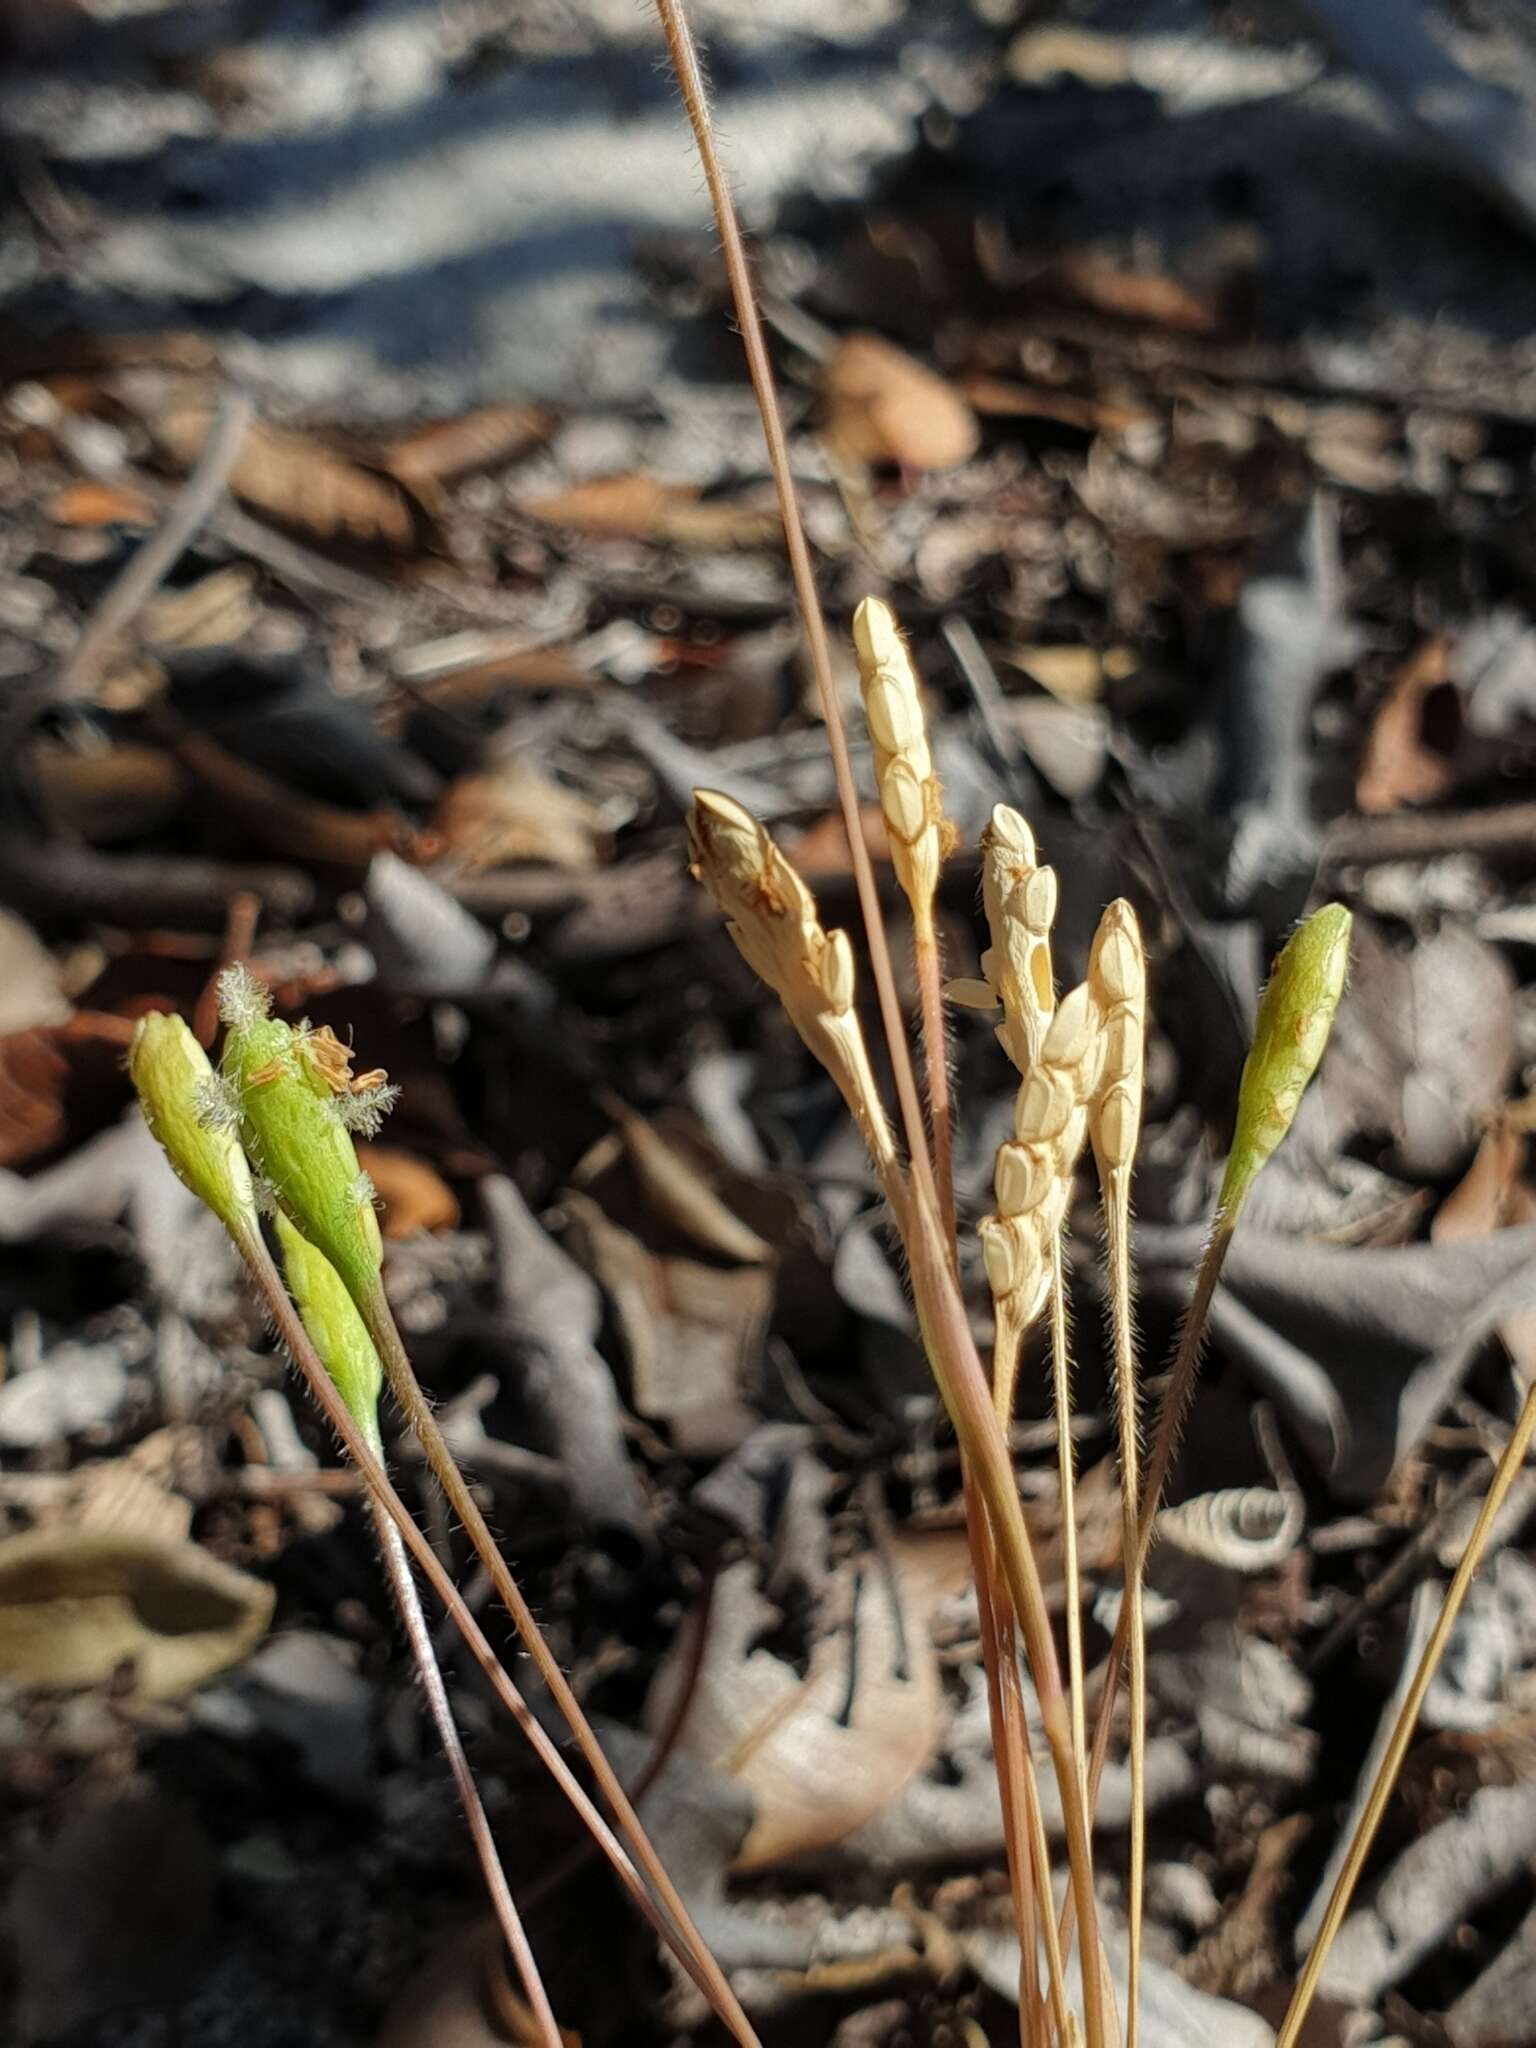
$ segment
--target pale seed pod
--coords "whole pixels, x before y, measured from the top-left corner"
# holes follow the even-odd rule
[[[996,806],[981,839],[983,905],[992,942],[980,965],[1004,1014],[996,1035],[1006,1054],[1021,1073],[1026,1073],[1037,1058],[1056,1005],[1049,937],[1056,909],[1057,887],[1054,871],[1038,865],[1033,835],[1022,815],[1005,805]]]
[[[1145,962],[1138,921],[1130,904],[1119,898],[1104,911],[1090,951],[1088,987],[1101,1016],[1102,1071],[1090,1100],[1090,1128],[1101,1179],[1113,1172],[1128,1172],[1135,1158],[1141,1122],[1146,1012]]]
[[[899,883],[920,922],[931,918],[932,904],[950,832],[943,818],[942,795],[930,752],[918,683],[904,639],[889,607],[876,598],[867,598],[858,605],[853,618],[853,635],[866,718],[874,751],[876,783],[882,811],[890,836],[892,863]]]
[[[730,935],[747,962],[779,998],[796,1030],[839,1087],[883,1176],[896,1170],[895,1146],[873,1076],[854,1004],[856,982],[854,956],[846,933],[822,928],[814,897],[768,833],[739,803],[717,792],[697,790],[688,825],[692,870],[724,913]]]

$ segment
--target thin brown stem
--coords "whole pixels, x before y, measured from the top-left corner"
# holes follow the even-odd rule
[[[914,907],[914,959],[920,999],[920,1023],[934,1167],[941,1221],[958,1254],[952,1156],[953,1109],[950,1082],[947,1024],[944,1004],[942,964],[932,903]]]
[[[1142,1491],[1133,1551],[1126,1561],[1126,1574],[1143,1577],[1161,1497],[1193,1393],[1212,1302],[1233,1233],[1235,1217],[1219,1213],[1201,1261],[1188,1310],[1185,1315]],[[1132,1624],[1129,1603],[1124,1601],[1105,1668],[1103,1689],[1088,1772],[1088,1805],[1095,1806],[1107,1755],[1115,1703],[1128,1652]],[[1069,1896],[1062,1909],[1062,1941],[1069,1940],[1075,1902]]]
[[[1526,1396],[1510,1439],[1499,1461],[1473,1529],[1398,1714],[1330,1897],[1321,1927],[1300,1974],[1275,2048],[1295,2048],[1318,1986],[1324,1964],[1346,1914],[1410,1744],[1425,1697],[1478,1568],[1496,1519],[1536,1437],[1536,1389],[1534,1385]]]
[[[833,760],[839,799],[914,1178],[922,1196],[938,1211],[937,1187],[928,1150],[922,1111],[873,870],[859,814],[859,801],[832,664],[828,637],[792,469],[763,326],[734,199],[717,148],[706,82],[681,0],[656,0],[657,10],[705,176],[750,379],[758,404],[767,453],[783,524],[786,549],[811,670]]]
[[[358,1304],[393,1394],[454,1514],[459,1518],[475,1552],[584,1757],[647,1879],[708,1977],[710,2002],[739,2042],[756,2044],[756,2035],[722,1971],[711,1956],[682,1899],[643,1828],[628,1795],[591,1728],[570,1685],[539,1628],[446,1441],[412,1369],[380,1284],[371,1302]]]
[[[717,2001],[714,1987],[721,1971],[695,1932],[672,1922],[647,1889],[631,1859],[501,1665],[486,1636],[341,1399],[307,1335],[266,1246],[258,1234],[238,1240],[236,1244],[279,1337],[305,1381],[308,1390],[375,1499],[383,1506],[414,1560],[497,1695],[604,1854],[640,1911],[744,2048],[760,2048],[750,2026],[739,2032],[728,2017]]]
[[[1076,1501],[1076,1454],[1074,1441],[1070,1350],[1062,1243],[1059,1231],[1053,1245],[1050,1303],[1053,1399],[1056,1418],[1061,1540],[1068,1656],[1069,1692],[1074,1747],[1086,1780],[1086,1719],[1081,1587]]]
[[[370,1502],[385,1573],[421,1685],[449,1767],[501,1933],[514,1962],[527,2004],[543,2048],[562,2048],[561,2033],[507,1881],[487,1815],[457,1729],[401,1534],[381,1501],[375,1496]]]
[[[1137,2048],[1146,1848],[1145,1781],[1146,1679],[1142,1573],[1139,1552],[1139,1395],[1130,1266],[1128,1172],[1116,1168],[1105,1175],[1104,1203],[1111,1326],[1119,1439],[1124,1595],[1129,1630],[1130,1796],[1131,1803],[1127,1913],[1128,1948],[1126,2048]]]

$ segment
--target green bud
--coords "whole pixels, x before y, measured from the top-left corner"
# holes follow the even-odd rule
[[[1293,934],[1278,957],[1259,1006],[1254,1038],[1241,1078],[1235,1130],[1217,1212],[1230,1226],[1258,1173],[1290,1127],[1303,1094],[1323,1054],[1345,984],[1352,917],[1342,905],[1330,904],[1316,911]]]
[[[232,1117],[220,1114],[218,1082],[207,1056],[183,1018],[159,1012],[141,1017],[135,1026],[127,1064],[146,1122],[179,1179],[217,1215],[236,1239],[259,1229],[251,1176]]]
[[[278,1211],[275,1221],[287,1282],[305,1328],[344,1403],[374,1451],[383,1455],[377,1415],[382,1376],[380,1360],[351,1296],[333,1265]]]
[[[376,1295],[382,1251],[371,1186],[360,1168],[348,1125],[358,1120],[348,1088],[345,1052],[330,1035],[294,1028],[268,1015],[268,997],[244,969],[236,966],[220,977],[220,1005],[227,1030],[221,1070],[236,1109],[247,1152],[278,1208],[334,1268],[359,1306]]]

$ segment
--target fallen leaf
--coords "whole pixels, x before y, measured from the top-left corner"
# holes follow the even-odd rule
[[[678,1748],[747,1787],[754,1799],[754,1820],[734,1866],[743,1871],[762,1869],[831,1846],[880,1813],[925,1766],[939,1738],[944,1706],[928,1623],[936,1601],[963,1585],[967,1568],[962,1540],[904,1535],[890,1541],[887,1557],[871,1552],[843,1564],[827,1586],[823,1612],[833,1620],[812,1646],[803,1676],[761,1641],[777,1614],[757,1589],[755,1566],[746,1561],[727,1567],[716,1582],[705,1655],[678,1739]],[[665,1722],[683,1668],[676,1653],[659,1671],[646,1711],[652,1728]]]
[[[1220,324],[1215,306],[1166,273],[1130,265],[1113,254],[1085,249],[1065,253],[1053,266],[1059,278],[1084,305],[1117,318],[1154,325],[1177,333],[1212,334]]]
[[[697,486],[666,482],[640,474],[621,474],[588,481],[531,502],[525,509],[542,522],[595,538],[628,538],[704,548],[744,548],[776,543],[782,530],[774,507],[725,499],[703,499]]]
[[[1526,1174],[1528,1139],[1515,1118],[1497,1115],[1486,1130],[1466,1174],[1441,1204],[1430,1228],[1431,1241],[1442,1243],[1487,1236],[1498,1230],[1536,1221],[1536,1191]],[[1516,1309],[1502,1319],[1497,1329],[1523,1386],[1536,1379],[1536,1311]]]
[[[1149,409],[1127,402],[1027,385],[991,374],[977,374],[960,381],[956,388],[976,412],[990,416],[1044,419],[1091,432],[1121,433],[1156,417]]]
[[[68,1063],[59,1050],[52,1031],[34,1030],[9,1034],[0,1040],[0,1167],[13,1168],[52,1148],[65,1134],[64,1094],[69,1075]]]
[[[38,739],[27,753],[27,766],[40,803],[50,824],[58,831],[72,833],[96,844],[129,841],[164,825],[177,813],[188,782],[172,755],[162,748],[126,743],[82,750],[58,740]]]
[[[1437,635],[1425,641],[1398,671],[1376,711],[1370,727],[1356,783],[1355,798],[1358,809],[1370,813],[1389,812],[1407,804],[1432,802],[1446,794],[1454,780],[1452,752],[1460,721],[1458,697],[1449,675],[1450,646],[1445,636]]]
[[[878,335],[860,331],[845,335],[824,367],[822,383],[827,441],[840,458],[855,463],[889,463],[916,470],[953,468],[969,459],[978,445],[978,429],[972,409],[954,385]]]
[[[695,1452],[733,1448],[752,1426],[748,1404],[774,1291],[772,1274],[760,1264],[726,1268],[651,1251],[637,1236],[610,1220],[592,1198],[573,1192],[564,1199],[573,1224],[572,1243],[608,1294],[630,1367],[630,1398],[635,1411],[650,1420],[667,1422],[680,1448]]]
[[[394,478],[368,470],[303,435],[257,422],[249,428],[228,484],[235,497],[287,526],[304,528],[319,538],[380,547],[401,553],[415,550],[418,524],[407,495]],[[214,414],[211,405],[195,403],[172,406],[151,423],[154,436],[170,460],[189,469],[202,450]]]
[[[482,773],[461,776],[443,793],[434,822],[445,852],[469,868],[479,869],[531,862],[583,873],[601,866],[609,842],[595,804],[552,779],[519,755]]]
[[[189,649],[230,645],[242,639],[259,618],[255,572],[245,564],[233,564],[212,572],[184,588],[159,593],[145,604],[140,616],[140,635],[148,645],[158,649]]]
[[[546,437],[552,422],[549,413],[539,406],[502,402],[481,407],[456,417],[430,423],[384,443],[378,450],[379,465],[403,485],[421,495],[436,486],[517,457]]]
[[[367,1174],[382,1205],[381,1230],[387,1240],[405,1239],[423,1232],[437,1233],[456,1229],[460,1219],[460,1206],[451,1189],[428,1162],[403,1148],[360,1141],[355,1145],[360,1165]]]
[[[611,1095],[604,1095],[603,1106],[616,1123],[647,1201],[661,1217],[701,1247],[742,1264],[760,1264],[773,1259],[773,1248],[727,1207],[697,1166],[650,1123]]]
[[[812,826],[785,841],[783,850],[795,868],[808,881],[851,874],[852,866],[846,830],[840,812],[827,812]],[[866,847],[872,860],[887,863],[890,858],[889,839],[883,815],[878,804],[867,803],[860,806],[859,816]]]
[[[145,1700],[179,1698],[245,1658],[266,1633],[275,1600],[270,1586],[219,1561],[192,1542],[169,1543],[122,1533],[82,1528],[78,1524],[35,1531],[0,1542],[0,1676],[22,1687],[66,1691],[106,1683],[123,1664],[131,1668],[133,1693]]]
[[[86,479],[81,479],[67,486],[53,497],[45,508],[46,516],[57,525],[92,528],[121,524],[141,527],[152,525],[157,517],[156,507],[146,495],[128,486]]]

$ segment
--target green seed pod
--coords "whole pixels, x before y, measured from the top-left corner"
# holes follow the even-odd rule
[[[237,1110],[247,1151],[278,1207],[335,1269],[360,1307],[377,1294],[382,1251],[371,1186],[360,1169],[348,1124],[356,1119],[349,1092],[347,1054],[329,1034],[298,1030],[269,1016],[267,997],[243,968],[235,967],[220,978],[220,1003],[227,1031],[221,1069]]]
[[[236,1240],[260,1230],[249,1168],[232,1117],[218,1117],[218,1083],[212,1065],[183,1018],[159,1013],[141,1017],[135,1027],[127,1064],[148,1127],[165,1152],[175,1173],[220,1219]]]
[[[377,1410],[383,1374],[379,1358],[351,1296],[334,1267],[279,1210],[275,1220],[287,1283],[305,1328],[339,1394],[373,1450],[382,1456]]]
[[[1296,930],[1278,957],[1260,1003],[1254,1038],[1241,1078],[1235,1130],[1219,1201],[1219,1214],[1230,1226],[1258,1173],[1290,1127],[1306,1087],[1322,1057],[1345,984],[1352,917],[1342,905],[1330,904],[1317,911]]]

